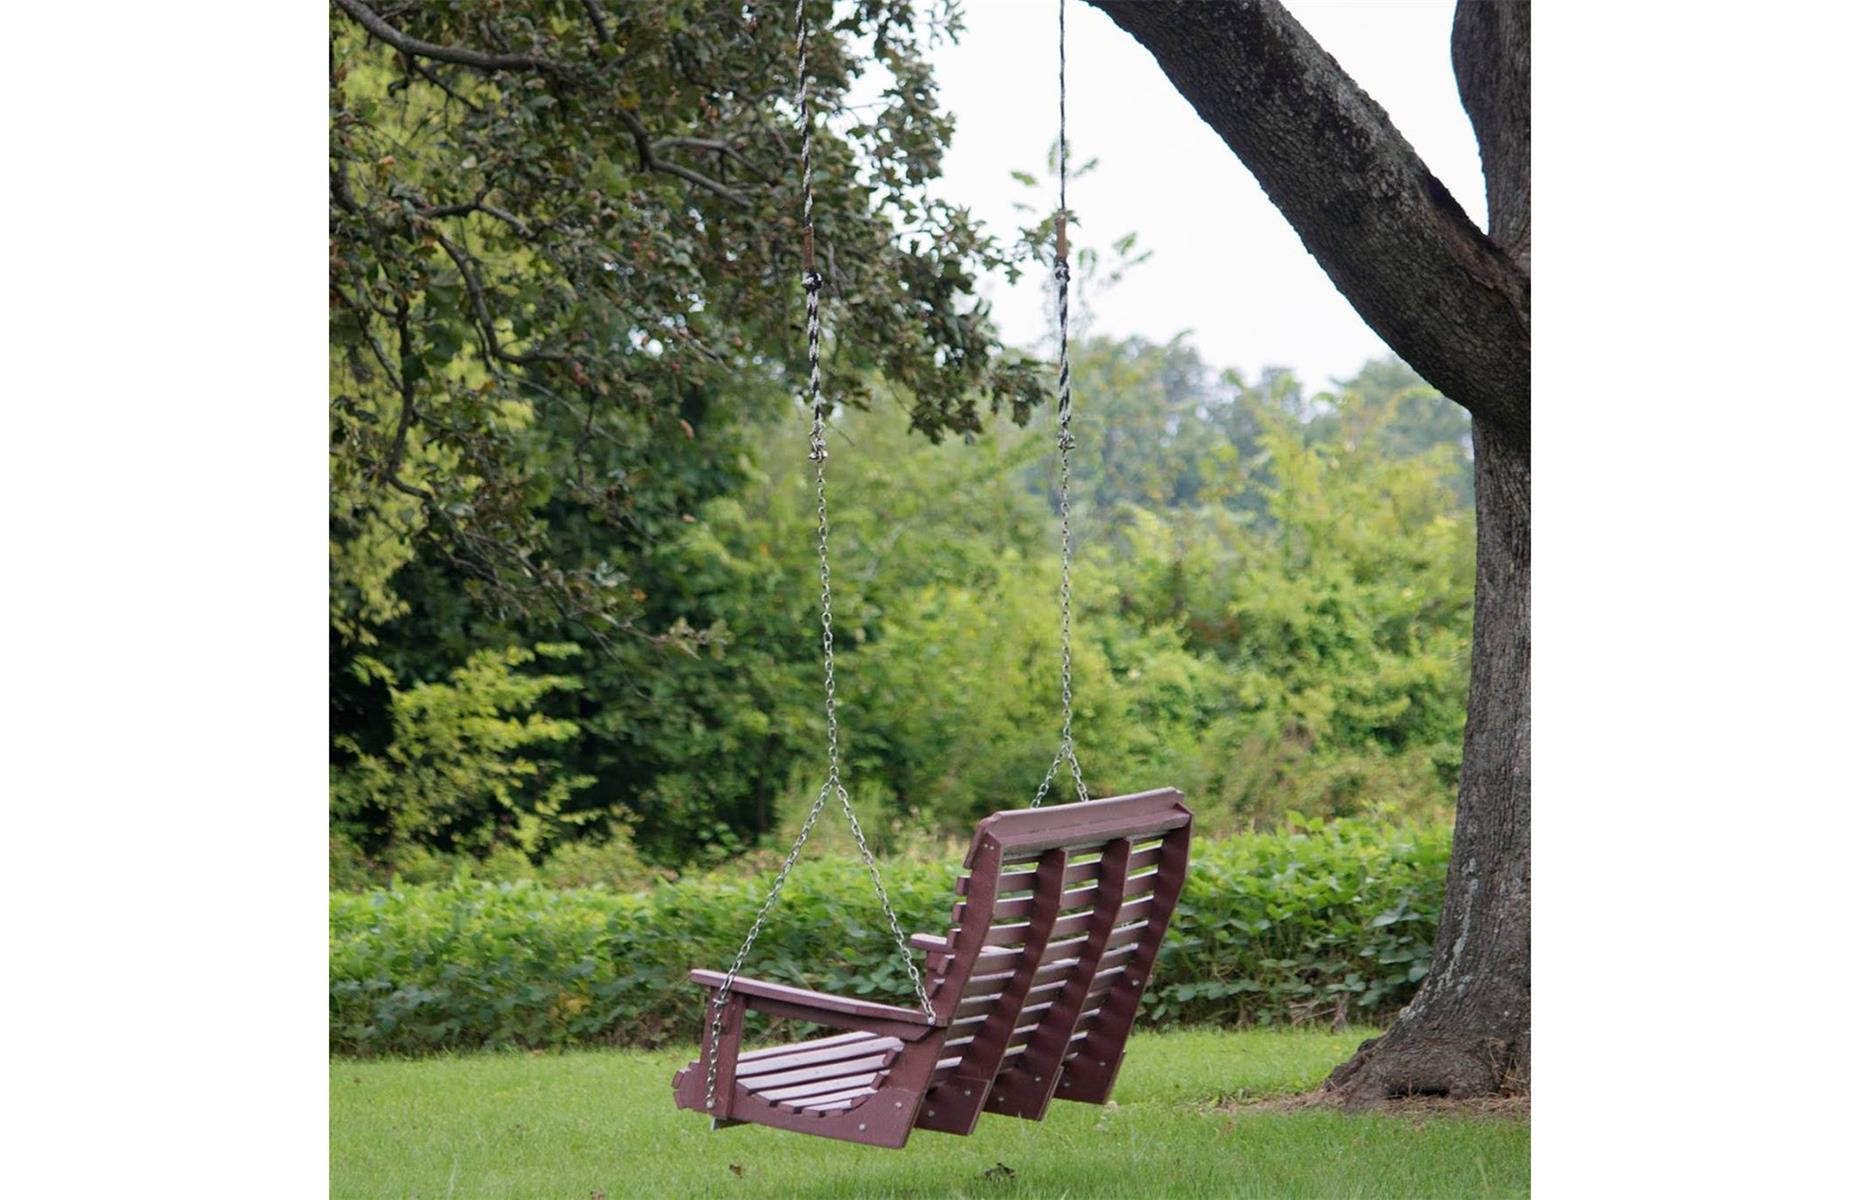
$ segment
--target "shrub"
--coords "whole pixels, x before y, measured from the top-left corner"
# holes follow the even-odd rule
[[[562,835],[564,824],[585,823],[589,814],[564,813],[564,805],[592,780],[552,768],[548,751],[576,738],[576,722],[536,711],[546,696],[580,687],[575,677],[528,671],[538,659],[561,660],[580,653],[576,645],[566,643],[476,650],[442,681],[401,682],[391,667],[369,655],[355,656],[352,666],[357,676],[386,686],[392,735],[384,746],[370,748],[354,735],[336,734],[332,743],[339,756],[331,771],[331,814],[338,834],[396,849],[450,845],[490,852],[500,840],[500,830],[524,852],[536,852]]]
[[[438,851],[421,845],[404,845],[369,857],[349,839],[335,834],[330,839],[330,890],[353,893],[377,887],[436,884],[473,880],[497,883],[534,882],[550,888],[584,888],[599,885],[623,891],[647,887],[668,877],[669,873],[644,864],[625,826],[614,822],[605,829],[594,831],[604,839],[563,843],[534,860],[513,845],[497,845],[484,854]]]
[[[330,1048],[344,1054],[418,1053],[457,1048],[651,1045],[698,1038],[702,995],[685,980],[690,966],[724,964],[735,951],[769,879],[712,876],[681,879],[639,893],[461,880],[331,896]],[[1203,841],[1146,997],[1143,1018],[1148,1023],[1370,1021],[1387,1017],[1409,998],[1426,969],[1444,885],[1449,839],[1446,828],[1402,829],[1359,821],[1337,821],[1320,828]],[[910,991],[863,870],[855,860],[829,859],[799,865],[755,951],[748,971],[758,977],[862,996],[901,998]],[[891,896],[908,931],[947,928],[957,864],[899,860],[886,868]]]

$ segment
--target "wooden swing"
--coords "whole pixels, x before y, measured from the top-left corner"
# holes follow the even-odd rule
[[[1058,437],[1061,538],[1061,724],[1058,750],[1029,808],[998,812],[980,821],[965,861],[949,933],[905,937],[840,776],[825,475],[827,403],[821,397],[819,293],[823,283],[813,260],[811,124],[807,106],[804,0],[796,0],[799,107],[802,128],[803,270],[813,422],[809,456],[816,468],[828,775],[729,969],[692,971],[691,978],[710,993],[706,1034],[699,1056],[672,1080],[678,1107],[709,1114],[715,1128],[751,1123],[884,1147],[901,1148],[915,1127],[968,1136],[983,1111],[1038,1121],[1054,1098],[1102,1104],[1110,1097],[1132,1023],[1186,877],[1193,815],[1174,788],[1091,801],[1072,732],[1070,454],[1073,444],[1067,331],[1069,276],[1065,238],[1064,7],[1060,8],[1060,210],[1055,222],[1059,336]],[[828,799],[839,799],[919,1003],[908,1008],[744,978],[739,973]],[[742,1051],[743,1021],[747,1010],[846,1032],[749,1052]],[[1062,763],[1069,765],[1079,803],[1041,808]],[[926,954],[927,985],[912,950]]]
[[[996,813],[980,822],[967,856],[948,936],[917,934],[911,944],[927,954],[931,1013],[741,978],[726,983],[725,973],[698,969],[690,978],[723,1000],[722,1034],[673,1080],[679,1107],[710,1113],[720,1125],[746,1122],[891,1148],[903,1147],[914,1127],[967,1136],[983,1111],[1038,1121],[1054,1098],[1101,1105],[1111,1094],[1140,998],[1186,877],[1192,816],[1178,791],[1167,789],[1104,800]],[[849,1032],[747,1053],[739,1051],[745,1009]],[[715,1062],[715,1107],[707,1109],[706,1080]]]

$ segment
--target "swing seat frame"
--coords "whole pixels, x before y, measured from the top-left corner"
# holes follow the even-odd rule
[[[968,1136],[983,1111],[1039,1121],[1054,1098],[1100,1104],[1109,1099],[1141,998],[1187,875],[1193,815],[1175,788],[1081,803],[998,812],[980,821],[965,862],[949,933],[916,935],[911,946],[925,953],[930,1012],[738,977],[725,996],[720,1033],[672,1080],[678,1107],[704,1112],[710,1056],[717,1058],[715,1127],[749,1123],[882,1147],[901,1148],[915,1127]],[[748,1010],[843,1031],[791,1044],[743,1052],[743,1019]],[[723,971],[693,970],[690,978],[714,997],[727,980]]]

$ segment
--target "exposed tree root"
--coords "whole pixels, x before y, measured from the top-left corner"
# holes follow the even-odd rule
[[[1352,1058],[1335,1069],[1322,1089],[1346,1110],[1357,1111],[1380,1107],[1390,1101],[1411,1097],[1443,1097],[1454,1102],[1483,1097],[1529,1095],[1529,1026],[1510,1037],[1489,1033],[1482,1035],[1455,1030],[1452,1034],[1436,1033],[1400,1021],[1387,1034],[1364,1042]]]

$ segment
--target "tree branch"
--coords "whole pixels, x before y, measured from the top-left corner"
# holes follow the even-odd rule
[[[482,113],[482,108],[458,92],[432,67],[414,58],[409,57],[408,61],[413,70],[437,87],[448,97],[474,113]]]
[[[397,297],[394,319],[402,365],[399,375],[400,410],[397,417],[396,430],[383,471],[384,477],[396,478],[403,460],[409,432],[416,418],[415,399],[416,385],[405,365],[415,357],[414,338],[411,329],[409,304],[404,296]]]
[[[667,173],[686,180],[742,207],[750,207],[751,203],[745,196],[700,173],[661,159],[656,155],[654,139],[638,117],[624,107],[616,107],[616,111],[633,136],[642,171]]]
[[[723,184],[700,173],[660,158],[659,152],[672,147],[695,144],[695,139],[673,138],[656,142],[640,120],[630,111],[622,107],[616,110],[634,138],[642,170],[669,174],[685,180],[741,207],[751,207],[751,200]],[[584,6],[600,41],[611,41],[611,33],[606,21],[603,0],[584,0]],[[730,154],[752,170],[747,160],[732,148],[720,143],[705,143],[703,148],[715,149]],[[760,177],[767,180],[758,170],[754,172]]]
[[[1474,224],[1375,103],[1276,0],[1089,0],[1153,54],[1167,77],[1254,175],[1341,292],[1390,347],[1441,391],[1518,444],[1528,444],[1530,420],[1529,275]]]
[[[653,147],[655,157],[660,153],[669,149],[683,148],[712,152],[736,162],[761,182],[772,184],[776,182],[737,148],[728,142],[716,139],[685,137],[671,137],[658,140]]]
[[[527,365],[542,361],[559,361],[567,357],[559,352],[546,351],[512,352],[503,348],[496,334],[496,324],[485,297],[482,283],[466,252],[428,223],[425,230],[453,261],[460,273],[482,338],[487,359],[519,365]]]
[[[560,74],[568,70],[568,66],[546,58],[529,55],[488,53],[467,48],[450,47],[424,41],[407,34],[391,25],[360,0],[333,0],[336,5],[378,39],[407,55],[464,65],[487,71],[512,70],[530,70]]]
[[[1480,148],[1488,205],[1487,228],[1494,241],[1528,272],[1530,261],[1530,6],[1527,0],[1514,0],[1506,4],[1462,2],[1456,8],[1451,38],[1452,59],[1462,103],[1472,123]]]
[[[596,30],[599,40],[603,42],[609,41],[611,36],[607,24],[602,0],[584,0],[584,6],[587,13]]]
[[[385,351],[374,334],[369,318],[371,309],[379,311],[380,306],[371,301],[364,301],[351,297],[343,291],[339,283],[332,281],[330,285],[331,295],[354,314],[357,327],[366,340],[374,357],[392,386],[399,392],[402,386],[398,371],[388,358]],[[360,378],[359,357],[351,363],[351,371]]]
[[[420,216],[431,219],[468,215],[474,213],[482,213],[503,222],[525,239],[532,238],[531,228],[523,219],[501,208],[485,202],[491,190],[487,184],[471,202],[422,207],[416,210]]]

